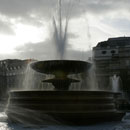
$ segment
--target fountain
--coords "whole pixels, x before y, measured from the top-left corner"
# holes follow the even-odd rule
[[[116,97],[117,93],[106,91],[82,91],[84,90],[77,91],[69,90],[69,87],[71,83],[76,82],[81,82],[79,81],[81,80],[68,78],[68,75],[72,74],[76,74],[86,72],[90,67],[90,63],[82,61],[68,60],[52,60],[48,61],[42,61],[36,62],[31,64],[31,67],[35,70],[41,73],[49,74],[53,74],[54,78],[46,80],[43,80],[43,82],[47,82],[52,83],[53,87],[54,85],[54,90],[48,91],[42,90],[37,90],[11,91],[10,94],[10,98],[8,108],[6,112],[10,120],[14,122],[26,122],[38,124],[44,124],[45,122],[45,115],[47,115],[53,119],[53,123],[49,121],[48,120],[47,124],[54,124],[54,121],[61,122],[59,123],[66,124],[75,124],[77,125],[93,123],[101,121],[107,121],[120,120],[124,114],[124,112],[120,111],[117,110]],[[31,113],[30,115],[30,111],[32,112],[33,110],[33,114]],[[34,116],[37,115],[37,118]],[[33,119],[32,115],[34,115]]]
[[[112,83],[112,91],[115,92],[119,92],[120,83],[119,85],[119,83],[120,77],[115,74],[111,77]]]
[[[52,83],[56,91],[57,90],[69,90],[69,88],[70,84],[75,82],[79,82],[79,80],[66,77],[71,74],[75,74],[83,72],[87,71],[85,70],[90,67],[90,64],[86,62],[81,61],[69,60],[52,60],[50,61],[42,61],[31,64],[31,67],[35,70],[41,73],[49,74],[53,74],[55,77],[52,79],[43,80],[42,82]]]
[[[9,100],[6,112],[10,121],[15,122],[30,124],[61,124],[78,125],[101,122],[106,121],[121,120],[121,119],[125,113],[117,109],[118,104],[117,103],[117,95],[113,92],[96,90],[92,91],[88,90],[69,90],[71,83],[75,83],[80,82],[80,79],[70,78],[69,75],[76,75],[80,73],[87,73],[91,65],[90,63],[84,61],[72,60],[63,60],[63,57],[65,49],[66,40],[67,36],[66,35],[68,22],[66,22],[65,30],[63,36],[61,17],[61,1],[59,1],[59,7],[60,5],[59,12],[60,10],[59,17],[59,33],[56,24],[55,19],[53,19],[54,27],[55,31],[54,32],[55,39],[58,45],[57,46],[60,53],[60,60],[56,60],[42,61],[32,63],[31,66],[34,70],[41,73],[54,75],[49,79],[45,79],[41,82],[50,83],[54,86],[54,90],[40,90],[36,89],[32,90],[15,90],[10,91],[9,96]]]

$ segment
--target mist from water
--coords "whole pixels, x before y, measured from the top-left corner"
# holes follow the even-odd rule
[[[11,109],[6,109],[6,112],[8,112],[12,114],[11,116],[10,114],[11,120],[18,121],[16,122],[22,124],[25,126],[38,126],[42,125],[43,126],[48,124],[49,125],[62,125],[62,122],[60,122],[54,118],[55,117],[49,115],[46,113],[42,113],[38,111],[26,108],[25,108],[18,106],[14,106],[10,105],[9,108]],[[42,120],[41,118],[41,114],[43,115]],[[20,118],[19,117],[19,116],[23,118],[22,119]],[[9,120],[10,122],[10,119],[8,119]]]
[[[96,67],[94,63],[93,64],[89,70],[88,73],[88,81],[87,79],[88,83],[88,87],[90,87],[87,89],[92,90],[99,90],[99,88],[96,75],[95,71]]]
[[[111,77],[112,87],[112,91],[115,92],[119,92],[120,90],[120,77],[115,74]]]
[[[62,5],[61,0],[59,0],[58,3],[58,14],[57,18],[58,16],[57,20],[56,17],[53,17],[53,21],[54,33],[53,35],[55,44],[57,49],[57,54],[61,60],[62,58],[63,60],[65,53],[67,41],[67,37],[68,25],[68,21],[69,21],[68,17],[66,17],[65,22],[64,29],[63,26],[62,11]]]
[[[34,72],[35,74],[34,70],[31,69],[30,64],[31,63],[29,63],[26,68],[25,71],[25,73],[22,86],[24,87],[21,87],[25,90],[33,88],[35,83],[34,84],[35,80],[35,76]]]
[[[22,87],[18,87],[22,89],[20,90],[32,90],[37,89],[41,90],[43,88],[42,83],[42,79],[46,76],[43,74],[39,73],[32,69],[30,65],[32,62],[30,62],[25,69],[23,80],[23,82],[20,86]]]

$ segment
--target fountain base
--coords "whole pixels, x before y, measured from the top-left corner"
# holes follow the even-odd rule
[[[103,91],[11,91],[10,94],[9,102],[8,107],[6,112],[8,116],[9,120],[10,120],[14,122],[37,124],[58,124],[81,125],[106,121],[121,120],[125,113],[117,110],[117,107],[115,101],[115,93],[111,92]]]

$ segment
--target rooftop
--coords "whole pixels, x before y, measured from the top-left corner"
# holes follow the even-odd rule
[[[109,47],[122,46],[126,46],[130,45],[130,37],[117,37],[115,38],[110,38],[106,41],[99,42],[97,45],[97,47],[104,47],[111,46]]]

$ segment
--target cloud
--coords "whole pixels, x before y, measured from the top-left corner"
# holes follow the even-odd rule
[[[35,43],[28,43],[22,46],[16,48],[17,53],[18,57],[23,58],[27,58],[40,59],[44,59],[49,58],[49,59],[53,58],[51,59],[55,58],[53,57],[55,54],[54,49],[55,51],[54,46],[52,43],[54,43],[50,40],[46,40],[45,42],[41,42],[37,43],[33,44]]]
[[[52,15],[53,15],[56,10],[57,0],[0,0],[0,13],[7,16],[17,18],[15,17],[31,18],[31,14],[35,15],[37,19],[38,15],[40,17],[42,16],[46,18],[51,16]],[[115,0],[77,0],[62,0],[62,6],[64,14],[65,12],[71,14],[71,17],[82,15],[82,14],[87,12],[97,14],[103,14],[109,11],[109,12],[113,12],[119,10],[129,10],[130,1],[128,0],[119,0],[115,2]]]
[[[0,33],[8,35],[14,35],[15,34],[10,24],[11,23],[9,23],[6,21],[1,21],[0,19]]]
[[[111,18],[107,18],[107,17],[102,21],[104,22],[108,25],[116,29],[125,34],[130,34],[130,19],[126,18],[128,17],[122,17],[124,18],[120,17],[115,19]]]
[[[49,7],[53,5],[52,4],[55,2],[48,2],[44,0],[43,1],[41,0],[21,0],[23,1],[19,0],[0,0],[0,11],[1,13],[9,16],[12,17],[26,16],[31,13],[35,12],[39,12],[40,11],[45,13],[44,14],[48,13],[47,12],[44,12],[45,10],[47,11],[47,9],[47,7],[49,12]],[[43,9],[44,9],[43,11],[42,10]]]
[[[72,33],[69,32],[67,35],[68,39],[74,39],[80,37],[76,34]]]
[[[17,57],[21,58],[22,59],[31,58],[41,60],[48,60],[57,59],[56,50],[55,44],[51,41],[53,40],[48,39],[44,42],[35,43],[28,43],[22,46],[16,48],[17,53]],[[87,60],[88,56],[89,58],[91,54],[91,52],[87,51],[85,52],[84,50],[84,52],[80,50],[76,50],[72,49],[70,45],[69,45],[67,49],[66,48],[65,59],[81,60]]]
[[[19,22],[24,23],[22,24],[27,23],[33,25],[39,26],[43,26],[43,22],[46,21],[52,20],[52,16],[56,14],[57,10],[58,10],[57,7],[58,0],[0,0],[0,15],[2,15],[8,18],[9,19],[8,21],[10,22],[10,19],[13,18],[15,19],[15,24]],[[110,16],[108,17],[113,17],[113,19],[116,19],[120,13],[121,11],[123,16],[124,14],[125,16],[126,12],[130,12],[129,10],[130,6],[130,1],[128,0],[119,0],[115,2],[115,0],[71,0],[62,0],[62,8],[63,16],[70,15],[70,17],[71,19],[80,17],[81,16],[86,13],[88,14],[95,15],[99,16],[98,15],[103,17],[109,14],[113,15],[115,16]]]
[[[130,1],[128,0],[119,0],[115,2],[115,0],[62,0],[63,16],[67,15],[66,14],[70,15],[70,18],[74,20],[74,22],[81,18],[83,19],[86,16],[88,21],[88,27],[90,35],[88,37],[90,36],[92,42],[97,43],[97,39],[100,40],[107,39],[108,37],[112,37],[116,35],[123,34],[130,34],[129,31],[130,26],[129,22],[130,20],[129,16],[130,10],[129,11],[130,5]],[[59,0],[0,0],[0,33],[9,34],[14,34],[13,29],[14,25],[18,23],[28,24],[30,25],[42,27],[40,26],[49,26],[45,24],[51,20],[52,20],[52,16],[56,14],[57,8],[57,1]],[[17,57],[22,58],[26,58],[47,59],[47,58],[54,59],[55,57],[55,47],[53,43],[53,40],[48,39],[44,42],[34,43],[28,43],[16,48],[16,53]],[[85,32],[85,27],[81,30],[75,30],[78,28],[75,26],[82,26],[82,22],[77,25],[72,26],[75,28],[74,33],[69,32],[68,36],[70,40],[75,38],[76,40],[80,37],[84,35],[83,33]],[[82,51],[78,51],[73,48],[69,44],[67,48],[67,59],[71,54],[72,58],[76,58],[77,57],[79,59],[84,55]],[[87,40],[83,41],[83,37],[80,42],[81,44],[86,42]],[[88,16],[92,16],[93,18],[91,21]],[[78,41],[74,41],[75,44]],[[86,15],[83,15],[87,13],[87,17]],[[13,20],[15,22],[12,22],[12,18]],[[3,21],[3,17],[5,18]],[[45,23],[43,22],[46,21]],[[104,26],[99,26],[102,25]]]

